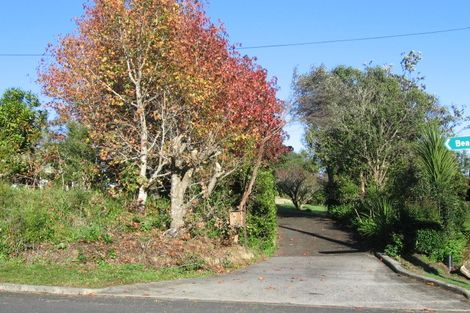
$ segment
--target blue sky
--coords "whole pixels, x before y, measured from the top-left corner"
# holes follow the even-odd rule
[[[214,21],[220,19],[225,25],[232,42],[250,46],[270,44],[303,42],[421,32],[470,26],[468,15],[470,4],[468,0],[395,1],[345,0],[211,0],[207,8],[209,14]],[[292,75],[295,67],[302,73],[308,71],[311,66],[323,64],[330,67],[342,64],[360,67],[372,60],[375,64],[393,64],[398,71],[402,52],[417,50],[422,52],[423,60],[418,69],[425,77],[428,91],[438,96],[444,105],[454,104],[468,106],[470,102],[470,89],[468,76],[470,72],[470,30],[427,36],[309,46],[272,49],[248,50],[242,52],[258,58],[258,63],[268,69],[270,75],[278,78],[280,88],[279,98],[290,100]],[[4,2],[0,11],[0,53],[42,53],[49,42],[55,42],[60,35],[68,33],[75,28],[73,18],[81,15],[83,0],[18,0]],[[40,94],[40,88],[35,82],[39,58],[14,58],[0,57],[0,92],[9,87],[20,87]],[[301,148],[302,127],[295,123],[287,128],[291,137],[288,143],[297,149]]]

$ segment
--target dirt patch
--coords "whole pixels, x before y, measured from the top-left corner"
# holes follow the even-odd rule
[[[95,242],[80,242],[67,245],[62,245],[43,244],[32,250],[24,252],[19,256],[31,263],[42,262],[51,262],[58,264],[82,263],[92,266],[105,262],[111,264],[141,264],[151,268],[158,269],[172,267],[186,267],[190,269],[205,269],[222,272],[229,268],[243,266],[249,264],[254,257],[253,253],[243,247],[236,245],[227,245],[215,240],[204,237],[192,238],[182,236],[178,238],[168,238],[162,232],[156,230],[149,232],[140,232],[113,234],[108,240]]]

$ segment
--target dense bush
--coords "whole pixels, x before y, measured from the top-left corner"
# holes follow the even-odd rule
[[[441,231],[433,229],[419,229],[416,234],[416,252],[426,255],[431,258],[435,260],[439,259],[445,245],[444,233]]]
[[[461,208],[464,207],[461,194],[467,187],[463,182],[462,175],[459,171],[459,165],[454,154],[445,147],[445,136],[440,128],[435,125],[431,125],[423,131],[422,139],[418,142],[416,149],[423,181],[428,185],[426,196],[434,202],[440,216],[440,220],[446,231],[461,231],[466,212]]]
[[[236,207],[240,194],[233,192],[233,180],[237,179],[233,176],[232,180],[228,180],[218,186],[211,197],[198,204],[186,218],[188,230],[192,236],[206,236],[213,239],[218,238],[222,240],[229,239],[230,236],[229,213],[232,208]]]
[[[392,233],[392,238],[390,243],[385,246],[384,252],[388,255],[392,257],[396,257],[401,255],[404,251],[405,248],[404,237],[402,234],[398,234],[394,233],[393,235]]]
[[[359,216],[357,221],[359,234],[364,237],[372,240],[380,246],[382,246],[390,241],[392,235],[397,225],[398,219],[398,212],[389,200],[378,194],[371,193],[363,200],[362,200],[358,210]]]
[[[337,186],[337,201],[339,201],[339,203],[353,203],[359,200],[360,196],[360,189],[358,185],[350,179],[346,177],[342,177],[336,182]]]
[[[321,189],[314,192],[310,201],[309,204],[321,206],[325,205],[326,201],[326,195],[324,189]]]
[[[8,254],[14,252],[18,252],[31,247],[37,244],[51,240],[54,236],[54,231],[53,227],[54,219],[53,215],[48,211],[43,208],[37,208],[27,207],[22,210],[12,210],[9,218],[0,222],[0,239],[2,251],[0,253]]]
[[[356,219],[354,223],[360,236],[364,239],[370,240],[377,236],[380,231],[379,228],[375,219],[371,217],[362,217],[364,218]]]
[[[461,264],[466,246],[468,241],[466,237],[462,234],[453,234],[455,235],[451,237],[446,240],[442,254],[441,261],[443,257],[452,256],[453,262],[456,264]]]
[[[167,230],[171,222],[169,198],[149,198],[146,214],[141,214],[129,211],[132,201],[124,196],[109,196],[100,191],[72,188],[67,191],[53,186],[42,189],[37,189],[0,183],[0,255],[10,256],[42,244],[64,247],[76,242],[112,242],[114,235],[118,233],[139,231],[146,232],[156,229]],[[267,253],[273,253],[276,246],[277,228],[274,175],[269,170],[260,172],[249,203],[247,217],[247,235],[246,242],[252,247]],[[187,228],[192,236],[206,236],[210,238],[227,239],[233,234],[229,224],[229,211],[239,203],[241,194],[237,190],[238,176],[218,187],[211,198],[196,205],[187,216]]]
[[[417,231],[416,242],[416,252],[426,255],[433,261],[444,261],[446,257],[451,256],[454,262],[458,264],[462,261],[463,253],[467,243],[467,239],[463,234],[459,233],[449,234],[445,231],[432,229],[421,229]]]
[[[404,250],[404,239],[399,227],[400,213],[395,204],[391,202],[387,196],[376,188],[370,187],[366,194],[360,197],[359,190],[355,184],[348,180],[343,180],[340,186],[343,186],[338,190],[343,202],[339,205],[329,206],[328,210],[330,215],[335,219],[340,221],[344,224],[353,228],[357,231],[360,237],[377,248],[383,249],[389,244],[393,245],[395,250]],[[399,241],[397,236],[401,236]]]
[[[56,169],[56,175],[61,177],[55,181],[60,181],[63,186],[74,187],[78,187],[84,189],[91,189],[93,184],[97,185],[99,175],[99,171],[97,151],[93,147],[87,129],[77,122],[71,122],[67,124],[68,132],[66,138],[61,142],[52,144],[50,148],[57,148],[57,154],[54,166]]]
[[[0,238],[0,254],[8,255],[22,251],[43,243],[64,244],[79,241],[94,241],[101,240],[110,231],[122,228],[122,216],[125,211],[126,199],[114,199],[97,192],[74,189],[67,191],[57,188],[48,188],[41,190],[19,187],[12,187],[6,184],[0,184]]]
[[[276,247],[277,237],[277,219],[276,214],[277,210],[275,202],[276,189],[275,188],[275,179],[273,174],[269,171],[261,171],[258,176],[252,197],[253,198],[249,205],[247,220],[247,227],[248,243],[252,246],[260,249],[269,254],[273,253]]]
[[[46,127],[46,111],[39,110],[40,104],[39,99],[31,93],[18,89],[12,88],[6,90],[0,97],[0,178],[8,178],[18,182],[22,182],[28,169],[28,162],[40,142],[42,134]]]
[[[353,219],[356,215],[355,213],[354,204],[350,204],[346,203],[348,204],[344,204],[333,206],[328,207],[328,211],[331,216],[335,219],[336,219],[345,223],[351,223]]]

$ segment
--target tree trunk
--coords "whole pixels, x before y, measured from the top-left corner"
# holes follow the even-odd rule
[[[256,162],[253,168],[253,171],[248,185],[244,192],[238,208],[244,217],[246,217],[246,209],[249,198],[250,197],[253,190],[254,186],[255,185],[258,173],[261,166],[264,153],[264,143],[260,148]],[[246,218],[244,218],[242,222],[242,226],[245,227],[246,225]]]
[[[147,188],[143,185],[142,184],[139,188],[139,191],[137,201],[139,208],[142,212],[144,210],[146,202],[147,202],[148,194]]]
[[[301,210],[301,205],[299,205],[299,202],[295,196],[292,200],[293,203],[295,208],[298,210]]]
[[[364,175],[362,171],[360,174],[360,185],[361,195],[364,196],[365,196],[366,192],[366,180]]]
[[[143,98],[141,93],[140,84],[136,84],[136,95],[138,107],[137,113],[139,116],[140,128],[141,132],[140,139],[140,153],[139,176],[139,192],[137,202],[139,211],[144,212],[148,194],[147,186],[148,176],[147,178],[148,156],[148,131],[147,122],[145,114],[145,106],[142,100]]]
[[[212,176],[207,188],[206,195],[205,193],[205,198],[208,199],[211,195],[214,190],[219,179],[224,173],[221,166],[217,161],[215,164],[215,170],[213,176]]]
[[[185,198],[186,192],[192,180],[193,169],[191,169],[186,171],[183,175],[176,173],[172,174],[171,179],[171,219],[172,217],[171,227],[169,233],[172,234],[176,234],[184,225],[184,218],[186,214],[187,209],[187,205],[185,202]]]
[[[327,189],[327,205],[329,205],[336,204],[337,200],[338,200],[336,196],[335,190],[335,186],[334,171],[332,167],[327,165],[326,170],[328,178]]]

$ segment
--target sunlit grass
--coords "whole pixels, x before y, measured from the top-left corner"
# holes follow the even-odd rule
[[[298,212],[300,211],[296,209],[291,200],[283,198],[276,198],[276,204],[278,208],[278,212],[281,213],[291,213]],[[313,205],[307,204],[302,206],[302,210],[299,212],[312,213],[321,215],[325,215],[327,212],[327,207],[325,206]]]
[[[9,283],[33,285],[60,286],[71,287],[96,288],[137,283],[153,282],[171,280],[185,278],[192,278],[209,276],[211,272],[207,271],[178,268],[156,269],[147,268],[143,265],[118,265],[102,264],[94,266],[79,264],[62,265],[50,264],[26,264],[16,260],[8,260],[0,263],[0,283]]]

